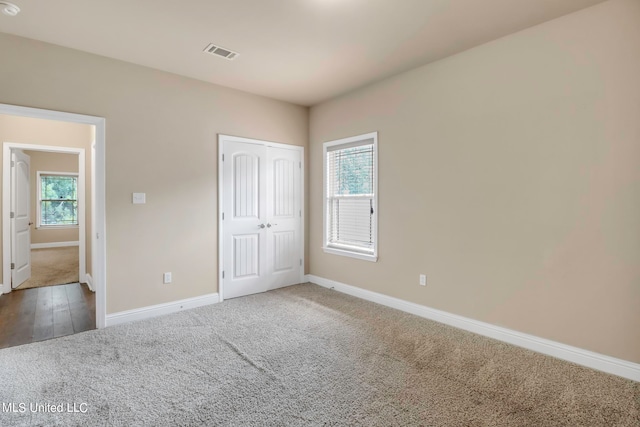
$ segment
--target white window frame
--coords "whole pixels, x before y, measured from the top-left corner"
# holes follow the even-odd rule
[[[37,183],[36,206],[36,228],[49,229],[79,228],[79,223],[74,224],[48,225],[42,225],[41,220],[41,204],[42,200],[41,185],[41,175],[50,176],[63,176],[76,177],[76,186],[77,196],[76,200],[79,210],[79,185],[78,180],[79,174],[72,172],[59,172],[41,171],[37,171],[36,176]],[[76,219],[79,222],[79,214]]]
[[[350,257],[373,262],[377,262],[378,256],[378,131],[369,133],[327,142],[323,143],[323,249],[325,253]],[[373,208],[372,229],[373,253],[365,253],[360,248],[343,245],[329,244],[329,225],[328,180],[328,172],[327,157],[328,149],[341,145],[345,146],[344,148],[357,145],[358,142],[363,142],[369,140],[373,140],[373,160],[374,164],[373,171],[374,176],[373,183]]]

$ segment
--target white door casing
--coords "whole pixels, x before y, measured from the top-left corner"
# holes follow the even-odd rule
[[[302,219],[301,215],[302,195],[301,147],[290,146],[221,135],[219,146],[221,154],[221,181],[220,186],[221,216],[221,295],[230,298],[252,294],[298,283],[302,281]]]
[[[93,258],[95,262],[92,267],[91,277],[96,296],[96,328],[104,328],[106,324],[106,299],[107,289],[106,254],[106,213],[105,204],[106,178],[105,170],[106,120],[100,117],[4,104],[0,103],[0,114],[58,121],[87,124],[94,127],[95,158],[92,169],[92,192],[95,203],[94,215],[95,221],[91,228],[92,232],[91,239]],[[11,149],[15,148],[27,150],[51,150],[61,152],[78,153],[81,159],[79,167],[82,171],[84,154],[82,149],[75,149],[67,147],[42,147],[38,145],[8,142],[4,141],[2,145],[3,155],[2,166],[2,233],[5,238],[2,239],[2,265],[3,277],[0,292],[6,293],[11,292],[11,272],[10,268],[11,256],[11,239],[6,237],[11,235],[10,206],[10,190],[11,170],[10,165]],[[80,209],[79,216],[83,213]],[[80,235],[80,241],[84,240]]]
[[[11,183],[12,187],[11,196],[11,210],[12,214],[11,223],[11,246],[12,250],[11,259],[12,267],[11,276],[12,288],[16,288],[31,277],[31,262],[30,213],[30,157],[20,150],[12,150],[11,157]]]

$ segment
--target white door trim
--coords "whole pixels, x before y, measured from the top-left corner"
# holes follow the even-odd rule
[[[0,104],[0,114],[87,124],[95,126],[95,160],[95,166],[92,170],[93,176],[92,202],[96,204],[93,213],[95,219],[92,229],[93,235],[91,241],[92,253],[95,261],[92,265],[92,279],[96,295],[96,328],[103,328],[106,324],[106,219],[105,200],[106,196],[105,185],[105,151],[106,137],[105,132],[106,122],[104,118],[100,117],[26,107],[4,104]],[[77,149],[66,147],[41,146],[28,144],[4,144],[3,151],[3,206],[2,210],[3,220],[2,226],[3,236],[10,236],[10,224],[9,217],[10,193],[8,186],[10,169],[7,165],[11,148],[36,149],[43,151],[54,151],[72,153],[76,153],[80,150],[84,153],[84,149]],[[10,263],[7,258],[11,250],[9,239],[3,237],[3,284],[10,284]],[[84,155],[79,153],[80,163],[83,170],[78,172],[84,174]],[[84,227],[80,227],[80,242],[84,242]],[[3,286],[4,293],[10,291],[11,286]],[[84,209],[79,209],[79,214],[85,215]],[[84,190],[84,180],[80,180]],[[81,250],[81,257],[85,256]]]
[[[85,163],[85,148],[79,148],[63,147],[7,142],[3,142],[3,194],[8,191],[10,196],[12,190],[10,179],[7,181],[6,176],[4,172],[10,172],[11,150],[33,151],[59,153],[68,154],[74,154],[78,156],[78,174],[71,173],[68,175],[78,175],[78,180],[77,184],[78,202],[79,260],[79,281],[86,282],[86,227],[85,216],[86,212],[85,191],[86,168]],[[3,283],[11,283],[11,271],[9,270],[8,281],[7,274],[5,270],[11,261],[11,254],[7,257],[3,249]],[[10,220],[10,202],[8,206],[4,205],[4,196],[2,213],[3,223],[3,233],[4,231],[4,223]],[[37,219],[31,219],[38,223]],[[35,211],[39,212],[38,207]]]
[[[267,147],[274,147],[300,151],[301,161],[301,184],[300,188],[301,206],[301,231],[300,246],[299,250],[302,263],[300,270],[300,282],[303,283],[305,276],[305,259],[304,255],[305,239],[305,185],[304,181],[305,169],[304,147],[261,140],[233,136],[222,134],[218,134],[218,236],[218,293],[220,302],[224,301],[223,268],[223,254],[224,222],[222,218],[223,198],[224,193],[223,178],[223,152],[222,147],[223,141],[239,142],[246,143],[255,144]]]

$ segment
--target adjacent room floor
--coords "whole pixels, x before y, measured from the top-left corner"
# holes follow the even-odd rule
[[[63,336],[95,328],[95,296],[86,285],[79,284],[79,247],[66,247],[35,249],[31,250],[31,277],[11,292],[0,297],[0,348],[9,347]]]
[[[65,284],[79,282],[79,249],[76,245],[71,247],[65,247],[34,249],[31,250],[31,277],[15,289],[24,289],[47,286]]]
[[[41,287],[22,290],[15,290],[10,293],[0,297],[0,348],[10,347],[67,335],[88,330],[95,329],[95,294],[89,290],[87,284],[74,283],[64,285]]]

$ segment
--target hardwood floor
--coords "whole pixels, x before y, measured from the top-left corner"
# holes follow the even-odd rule
[[[73,284],[52,286],[13,291],[0,297],[0,349],[58,337],[88,330],[95,329],[95,294],[89,290],[86,284],[73,283]]]

